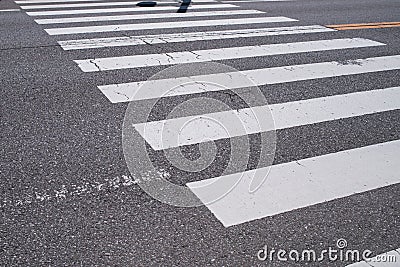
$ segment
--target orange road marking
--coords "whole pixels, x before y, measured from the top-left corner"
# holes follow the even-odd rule
[[[377,23],[371,23],[351,24],[346,24],[330,25],[326,25],[326,27],[331,28],[338,30],[343,30],[362,29],[366,29],[383,28],[400,27],[400,22],[379,22]]]

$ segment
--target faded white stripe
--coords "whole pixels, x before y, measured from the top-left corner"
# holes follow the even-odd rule
[[[22,10],[19,9],[2,9],[4,10],[0,10],[0,12],[17,12]]]
[[[142,1],[138,1],[136,2],[109,2],[89,3],[85,3],[65,4],[61,4],[41,5],[35,5],[21,6],[21,8],[26,10],[39,9],[56,9],[61,8],[90,7],[111,6],[134,6],[141,2]],[[171,1],[167,2],[162,2],[165,4],[175,4],[179,3],[174,1]]]
[[[232,2],[239,3],[256,2],[282,2],[295,1],[297,0],[233,0],[225,1],[226,0],[220,2]]]
[[[388,56],[354,60],[342,62],[326,62],[298,65],[259,69],[241,71],[239,74],[235,72],[204,75],[187,77],[183,77],[148,81],[143,81],[120,84],[103,85],[98,87],[106,96],[113,103],[172,96],[189,94],[202,93],[205,91],[214,91],[225,90],[222,88],[233,89],[251,87],[255,85],[277,84],[282,83],[324,78],[351,75],[400,69],[400,55]],[[190,83],[194,81],[201,82],[205,81],[220,85],[217,87],[210,87],[200,88],[194,87],[189,91],[177,91],[169,92],[175,85]],[[155,90],[140,93],[140,96],[136,94],[141,86],[145,83]],[[245,75],[250,79],[241,79]]]
[[[160,14],[156,14],[150,13],[151,14],[130,15],[108,16],[103,16],[81,17],[62,18],[48,19],[36,19],[35,22],[39,24],[47,24],[70,23],[92,22],[99,21],[111,21],[130,20],[134,20],[168,18],[179,18],[192,17],[215,16],[242,15],[263,14],[264,12],[256,10],[234,10],[230,11],[214,11],[202,12],[180,13],[163,13],[161,18]]]
[[[15,1],[16,4],[30,4],[47,3],[57,3],[74,2],[84,2],[82,1],[89,2],[97,2],[104,1],[102,0],[67,0],[69,1],[63,0],[27,0],[29,1],[23,0],[25,1]],[[107,0],[104,0],[105,1]]]
[[[90,59],[84,60],[74,60],[83,72],[89,72],[113,70],[154,66],[201,62],[243,58],[276,55],[282,54],[305,53],[309,52],[333,50],[365,47],[380,46],[385,44],[361,38],[347,38],[345,39],[321,40],[315,41],[261,45],[254,46],[234,47],[214,49],[177,52],[128,56]]]
[[[183,117],[165,120],[142,123],[134,125],[135,129],[139,132],[149,145],[155,150],[160,150],[187,145],[192,145],[211,140],[215,140],[251,134],[300,126],[358,116],[391,110],[400,109],[400,87],[390,88],[317,98],[285,103],[226,111],[194,116]],[[265,123],[260,118],[266,117],[270,109],[274,122]]]
[[[23,0],[25,1],[15,1],[16,4],[30,4],[47,3],[57,3],[74,2],[84,2],[82,1],[89,2],[97,2],[104,1],[102,0],[67,0],[69,1],[63,0],[27,0],[29,1]],[[105,1],[107,0],[104,0]]]
[[[90,14],[105,13],[110,13],[133,12],[163,11],[170,10],[177,10],[180,8],[177,6],[158,6],[153,7],[140,7],[124,8],[90,9],[66,10],[45,11],[41,11],[25,12],[30,16],[43,16],[64,15]],[[211,5],[197,5],[189,7],[191,10],[202,9],[207,9],[230,8],[235,8],[239,6],[228,4],[215,4]]]
[[[48,3],[61,3],[80,2],[107,2],[107,0],[31,0],[27,1],[15,1],[15,3],[20,4],[29,4]],[[191,1],[191,3],[195,2],[196,3],[200,3],[217,2],[214,0],[198,0],[194,1]],[[159,4],[168,3],[172,1],[170,1],[155,1]],[[174,1],[174,3],[179,3],[182,1]]]
[[[220,1],[218,2],[225,3],[238,3],[236,4],[245,3],[262,2],[282,2],[297,1],[295,0],[225,0],[227,1],[223,0],[225,1]]]
[[[264,36],[285,35],[297,34],[314,33],[328,32],[337,30],[318,25],[312,25],[310,26],[278,27],[274,28],[261,28],[236,30],[218,31],[196,32],[173,34],[147,35],[138,36],[120,37],[101,38],[73,40],[59,41],[60,46],[65,50],[85,49],[111,47],[122,46],[129,46],[151,44],[158,44],[184,42],[212,40],[238,38],[260,37]]]
[[[272,166],[268,174],[268,168],[260,169],[189,183],[187,185],[225,227],[231,226],[313,205],[399,183],[400,163],[400,140],[390,142],[314,157]],[[266,179],[257,191],[250,193],[249,189],[253,179],[262,179],[267,175]],[[224,197],[212,202],[219,192],[228,192]],[[237,185],[229,191],[232,181],[238,181]]]
[[[50,35],[62,35],[73,34],[86,33],[109,32],[141,30],[166,29],[175,28],[201,27],[210,26],[223,26],[236,25],[269,23],[280,22],[292,22],[297,20],[289,18],[283,17],[263,17],[259,18],[233,19],[209,20],[181,21],[153,23],[133,24],[108,25],[100,26],[93,26],[71,27],[62,28],[44,29]]]

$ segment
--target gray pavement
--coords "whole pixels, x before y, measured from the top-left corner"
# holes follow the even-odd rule
[[[12,1],[0,0],[0,54],[1,173],[0,266],[330,266],[345,266],[351,262],[337,261],[309,262],[259,261],[256,253],[265,246],[277,249],[312,249],[319,251],[335,246],[338,239],[345,239],[350,249],[371,250],[374,255],[399,248],[400,182],[373,190],[228,227],[224,227],[207,207],[186,208],[171,206],[157,201],[143,191],[133,179],[124,159],[122,144],[122,125],[128,103],[111,103],[96,86],[146,80],[168,66],[148,67],[84,73],[73,60],[78,59],[138,55],[279,43],[303,42],[326,39],[363,38],[387,44],[383,46],[223,60],[217,62],[242,70],[247,70],[331,61],[400,55],[400,27],[351,30],[319,33],[286,35],[88,49],[64,51],[56,41],[78,39],[242,29],[307,25],[322,25],[400,21],[400,2],[395,0],[330,1],[303,0],[279,2],[238,2],[239,9],[256,9],[267,13],[250,17],[283,16],[299,20],[298,22],[147,30],[50,36],[43,30],[62,26],[56,24],[40,25],[23,11],[1,11],[20,7]],[[276,132],[277,144],[274,165],[392,141],[400,139],[400,109],[283,129]],[[275,104],[400,86],[400,77],[398,68],[394,70],[259,86],[269,104]],[[229,138],[215,142],[219,148],[217,160],[207,169],[195,174],[181,170],[168,163],[162,152],[148,148],[155,167],[169,171],[173,183],[182,184],[220,176],[229,159]],[[191,95],[164,98],[150,120],[163,120],[176,105],[190,99]],[[207,92],[200,95],[220,99],[235,109],[244,107],[240,100],[222,92]],[[179,21],[161,17],[155,20],[115,21],[111,24]],[[199,156],[198,145],[182,148],[187,158]],[[106,25],[111,22],[65,23],[62,27]],[[252,153],[256,155],[259,134],[252,137]],[[151,101],[137,101],[138,110],[145,109]],[[247,166],[249,170],[258,164],[254,155]],[[183,20],[208,20],[217,18],[197,17]],[[247,19],[247,15],[225,17]],[[128,12],[101,15],[132,14]],[[176,11],[161,11],[156,13],[170,13]],[[101,14],[86,14],[93,17]]]

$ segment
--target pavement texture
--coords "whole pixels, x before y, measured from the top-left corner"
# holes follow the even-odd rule
[[[97,85],[146,80],[166,66],[91,73],[83,73],[72,60],[79,58],[91,58],[205,49],[273,43],[282,43],[337,38],[364,38],[385,43],[384,47],[364,48],[228,60],[220,62],[240,70],[392,55],[400,54],[400,28],[352,30],[314,34],[273,36],[151,45],[146,45],[92,49],[89,57],[86,50],[62,51],[56,40],[83,38],[78,35],[51,37],[23,11],[0,12],[0,54],[1,174],[0,266],[266,266],[270,263],[257,260],[257,252],[265,246],[286,249],[311,249],[320,250],[335,246],[339,238],[346,239],[350,249],[371,250],[374,255],[400,247],[399,225],[400,217],[400,184],[375,190],[226,228],[213,215],[206,207],[180,208],[161,203],[146,194],[132,181],[123,156],[121,135],[123,119],[128,103],[113,104],[97,89]],[[400,139],[400,110],[386,112],[292,128],[277,131],[277,150],[274,164]],[[244,8],[265,11],[270,16],[285,16],[300,20],[303,25],[321,25],[391,21],[399,21],[400,1],[340,0],[331,1],[299,0],[287,2],[258,2],[237,4]],[[399,70],[264,86],[259,86],[270,104],[397,86],[400,84]],[[161,152],[150,151],[154,164],[170,171],[174,182],[179,184],[219,176],[229,153],[229,142],[222,139],[219,143],[219,160],[207,169],[195,175],[175,169],[166,162]],[[164,99],[152,119],[163,119],[166,113],[190,96]],[[274,262],[272,266],[344,266],[351,262]],[[203,94],[221,99],[235,107],[240,107],[240,101],[223,92]],[[239,29],[247,26],[204,27],[200,29],[182,28],[180,32]],[[175,28],[159,30],[135,31],[137,35],[177,32]],[[0,10],[19,8],[13,1],[1,0]],[[185,156],[197,158],[198,146],[185,147]],[[120,36],[120,33],[102,33],[101,37]],[[295,25],[295,23],[274,23],[274,27]],[[145,108],[149,101],[143,100],[137,104]],[[257,134],[251,139],[257,143]],[[87,25],[103,25],[94,22]],[[197,21],[205,18],[190,18]],[[156,22],[168,21],[161,18]],[[266,27],[261,24],[253,27]]]

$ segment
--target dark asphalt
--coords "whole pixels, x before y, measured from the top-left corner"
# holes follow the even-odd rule
[[[158,53],[168,51],[192,50],[274,43],[353,37],[365,38],[388,44],[383,47],[352,49],[220,61],[240,70],[338,60],[344,60],[400,54],[400,28],[352,30],[326,33],[248,38],[154,45],[121,47],[64,52],[55,41],[83,37],[79,35],[52,37],[42,30],[51,26],[38,25],[23,12],[0,12],[0,99],[1,133],[0,204],[2,215],[0,221],[0,266],[270,266],[265,262],[258,261],[256,252],[265,246],[287,249],[311,249],[320,250],[335,246],[336,240],[345,237],[351,249],[370,250],[375,254],[400,248],[400,184],[309,207],[227,228],[223,226],[206,207],[190,208],[173,207],[154,200],[128,179],[129,173],[124,160],[121,142],[122,124],[127,103],[112,104],[96,87],[97,85],[145,80],[165,67],[158,67],[91,73],[83,73],[71,59]],[[386,112],[282,130],[277,132],[277,150],[274,164],[400,139],[400,110]],[[394,0],[299,0],[291,2],[260,2],[239,4],[244,8],[266,11],[268,16],[286,16],[301,21],[296,23],[261,25],[255,27],[400,21],[400,1]],[[340,77],[260,87],[270,104],[396,86],[400,86],[400,71],[384,72]],[[218,176],[225,157],[205,171],[193,176],[170,167],[158,153],[153,153],[155,164],[176,174],[174,182],[181,183]],[[189,97],[173,97],[164,101],[154,119],[163,118],[171,108]],[[311,263],[275,262],[272,266],[345,266],[348,262]],[[203,94],[230,101],[233,106],[240,106],[239,102],[221,93]],[[137,35],[178,32],[176,28],[168,30],[136,31]],[[203,27],[198,31],[247,28],[240,26]],[[0,0],[0,10],[19,7],[10,0]],[[84,38],[118,36],[122,33],[87,34]],[[220,143],[220,155],[225,155],[229,147],[223,139]],[[197,145],[186,148],[186,154],[197,154]],[[184,28],[180,32],[190,32],[194,29]],[[142,101],[137,104],[145,107],[148,102]]]

